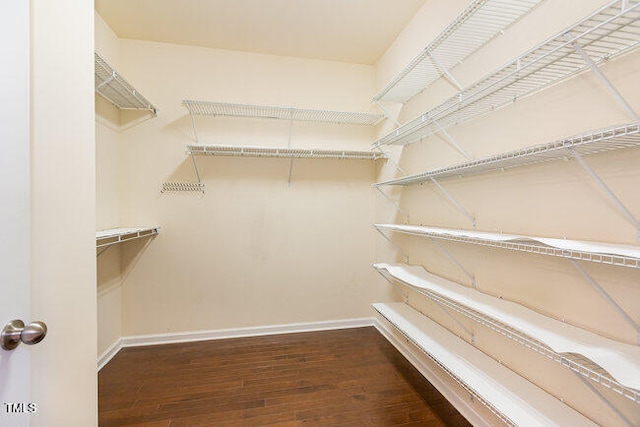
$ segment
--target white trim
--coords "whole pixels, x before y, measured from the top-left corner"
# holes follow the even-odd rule
[[[360,318],[356,319],[349,319],[277,325],[215,330],[143,335],[123,337],[107,349],[98,359],[98,370],[102,369],[122,348],[202,341],[233,338],[261,336],[269,335],[344,329],[374,326],[374,318]]]
[[[123,345],[122,339],[119,339],[115,342],[100,355],[98,359],[98,371],[100,371],[118,352],[122,349]]]
[[[457,409],[459,413],[473,425],[483,427],[489,427],[492,425],[474,409],[466,399],[452,388],[443,378],[448,374],[436,370],[432,367],[426,364],[415,351],[411,348],[409,344],[397,338],[380,319],[375,318],[373,325],[436,389]]]

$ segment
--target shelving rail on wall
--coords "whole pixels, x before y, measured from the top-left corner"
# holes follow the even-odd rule
[[[410,144],[446,130],[448,127],[465,122],[504,106],[584,71],[591,70],[602,82],[633,120],[640,120],[637,115],[598,68],[598,64],[632,50],[640,44],[640,2],[629,0],[616,0],[603,7],[588,17],[500,68],[453,96],[434,108],[378,139],[372,146],[399,145]],[[469,159],[457,142],[453,141],[458,150]]]
[[[113,104],[120,109],[149,110],[154,116],[157,115],[157,108],[141,94],[130,84],[103,58],[97,52],[94,53],[95,71],[95,91]]]
[[[187,152],[191,157],[197,177],[198,183],[172,182],[163,183],[163,191],[199,191],[204,192],[204,186],[201,179],[194,156],[199,155],[258,157],[271,158],[288,158],[292,161],[296,158],[362,160],[377,160],[386,156],[369,151],[313,149],[291,148],[291,141],[292,123],[296,121],[337,124],[376,126],[384,119],[384,115],[380,114],[363,112],[347,112],[324,110],[303,109],[291,107],[268,106],[184,100],[183,105],[188,111],[191,119],[196,145],[187,145]],[[247,146],[209,145],[201,144],[198,135],[195,116],[211,116],[268,119],[285,120],[290,122],[287,147],[275,148]],[[289,176],[290,182],[292,162],[290,163]]]
[[[380,263],[373,266],[389,282],[399,283],[426,296],[439,305],[462,315],[564,366],[580,376],[605,387],[627,398],[636,403],[640,403],[640,347],[615,341],[540,314],[521,305],[491,296],[465,286],[452,282],[430,273],[419,266]],[[474,339],[473,333],[466,328],[464,329],[472,343]]]
[[[443,76],[459,90],[463,89],[451,73],[452,69],[473,53],[528,13],[542,0],[475,0],[450,24],[430,43],[396,76],[373,98],[373,102],[387,101],[404,103],[431,85],[434,81]]]
[[[632,123],[591,131],[548,143],[532,146],[461,163],[389,180],[373,184],[374,187],[393,185],[401,186],[431,182],[453,203],[456,208],[470,220],[475,228],[476,224],[476,218],[464,208],[462,204],[442,186],[439,180],[445,178],[458,177],[530,165],[548,161],[574,159],[596,183],[626,220],[636,229],[636,238],[640,243],[640,222],[616,195],[585,161],[581,156],[594,154],[626,148],[640,147],[640,121]]]
[[[390,303],[388,304],[374,304],[373,307],[380,317],[382,330],[389,340],[402,351],[404,347],[394,335],[393,330],[398,333],[449,375],[454,381],[473,396],[505,424],[513,426],[561,426],[570,425],[593,426],[597,425],[562,402],[501,364],[404,303]]]
[[[107,249],[113,245],[133,240],[153,236],[159,234],[160,227],[137,227],[133,228],[120,228],[104,230],[96,232],[96,249],[102,249],[98,253],[99,256],[101,254]]]

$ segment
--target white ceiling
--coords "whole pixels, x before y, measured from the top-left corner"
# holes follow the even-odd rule
[[[375,64],[426,0],[95,0],[95,6],[97,11],[120,38],[128,38],[288,56],[320,59],[361,64]]]

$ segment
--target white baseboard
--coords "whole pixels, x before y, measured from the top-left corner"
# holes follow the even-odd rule
[[[106,350],[100,357],[98,361],[98,370],[102,369],[118,352],[121,348],[191,342],[246,337],[307,332],[365,327],[374,326],[374,318],[360,318],[358,319],[350,319],[289,324],[215,330],[143,335],[123,337]]]
[[[123,346],[122,343],[122,339],[119,339],[115,342],[100,355],[98,359],[98,372],[119,352]]]
[[[426,364],[415,350],[409,346],[407,342],[399,339],[393,334],[388,326],[376,318],[374,321],[374,325],[379,332],[418,370],[473,426],[491,427],[491,424],[485,419],[471,406],[467,400],[452,388],[444,379],[448,374],[442,371],[436,369]]]

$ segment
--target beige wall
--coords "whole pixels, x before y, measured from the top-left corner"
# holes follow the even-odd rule
[[[122,226],[121,213],[121,202],[122,182],[121,158],[124,154],[120,135],[127,127],[122,125],[121,111],[96,93],[95,100],[96,122],[95,126],[96,136],[96,212],[97,230],[116,228]],[[98,356],[101,355],[121,338],[121,287],[122,283],[121,266],[121,245],[114,245],[97,257],[97,298],[98,320]],[[119,71],[119,57],[120,51],[118,38],[99,15],[95,14],[95,51]]]
[[[38,411],[32,420],[32,426],[97,426],[96,330],[95,249],[95,146],[93,96],[93,3],[82,0],[63,0],[56,2],[31,2],[31,180],[32,184],[31,243],[31,310],[48,324],[48,335],[40,345],[43,351],[31,352],[32,376],[32,401],[37,403]]]
[[[100,321],[111,326],[100,326],[100,347],[103,352],[113,341],[121,301],[122,336],[207,330],[337,320],[371,317],[369,303],[390,298],[389,289],[378,281],[371,267],[375,237],[372,228],[375,195],[370,186],[376,175],[376,164],[366,161],[294,160],[291,181],[288,186],[289,159],[196,158],[207,194],[160,194],[161,183],[176,180],[195,181],[196,176],[183,147],[194,142],[190,119],[181,102],[186,99],[352,111],[369,111],[374,84],[374,67],[127,40],[120,40],[117,46],[119,72],[161,110],[156,119],[133,113],[120,113],[118,132],[101,128],[104,117],[98,118],[98,218],[106,225],[113,209],[106,200],[117,185],[100,175],[119,174],[120,226],[161,225],[161,234],[154,239],[120,244],[121,255],[107,252],[99,257]],[[197,117],[202,142],[285,147],[288,142],[289,122]],[[291,146],[368,150],[376,130],[361,126],[293,123]],[[109,156],[117,149],[103,143],[113,135],[121,147],[116,167]],[[111,114],[98,106],[98,116]]]
[[[553,163],[441,181],[442,185],[477,219],[477,230],[500,231],[532,235],[638,245],[636,231],[612,206],[597,186],[574,161]],[[636,343],[636,332],[617,315],[566,260],[468,245],[442,242],[465,268],[475,275],[477,286],[481,291],[520,303],[547,315],[624,342]],[[449,133],[475,158],[551,141],[593,129],[632,121],[592,74],[585,74],[468,123],[448,129]],[[620,425],[621,421],[568,370],[464,318],[460,320],[475,333],[475,345],[602,425]],[[452,72],[465,86],[469,84],[600,6],[602,1],[580,2],[569,10],[561,0],[549,0]],[[433,185],[425,184],[384,191],[395,191],[402,208],[410,214],[412,224],[471,229],[471,223]],[[627,150],[586,157],[587,161],[635,215],[640,217],[640,199],[636,190],[640,177],[640,149]],[[399,58],[414,57],[423,46],[416,47],[415,39],[423,28],[443,27],[438,16],[428,11],[450,7],[462,9],[457,3],[433,0],[428,2],[379,63],[377,83],[380,87],[406,64],[398,64]],[[640,322],[640,292],[636,285],[640,277],[638,270],[582,262],[583,266],[621,305],[636,322]],[[451,165],[466,160],[437,136],[403,148],[400,163],[408,173],[416,173],[436,167]],[[394,239],[409,255],[411,264],[420,264],[432,272],[467,285],[470,280],[427,239],[396,235]],[[636,52],[600,67],[636,111],[640,112],[640,53]],[[408,103],[399,115],[404,123],[456,93],[450,84],[440,80],[431,88]],[[430,302],[409,292],[410,304],[424,309],[427,314],[457,334],[463,331]],[[634,404],[604,389],[604,393],[635,423],[640,422],[640,414]],[[398,254],[390,255],[390,245],[378,238],[377,260],[391,262]],[[377,207],[377,221],[388,221],[389,208],[381,201]],[[377,178],[382,180],[391,176],[388,168]]]

